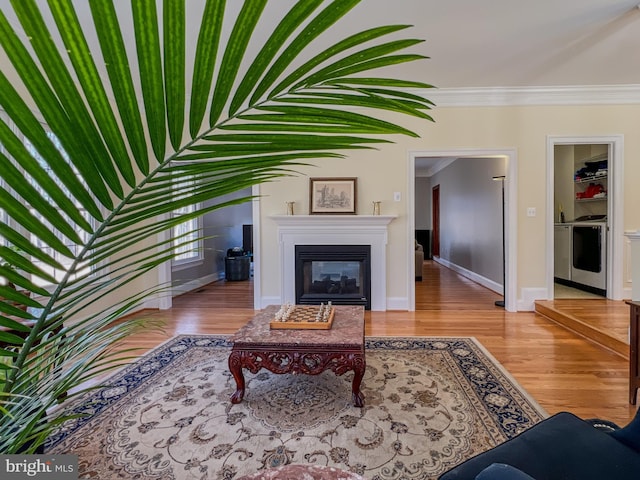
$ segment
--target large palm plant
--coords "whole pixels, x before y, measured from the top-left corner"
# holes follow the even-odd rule
[[[65,417],[64,409],[50,409],[68,392],[82,392],[77,387],[91,377],[119,364],[110,347],[137,327],[133,322],[114,322],[158,290],[124,294],[137,279],[173,257],[178,239],[153,241],[178,223],[224,206],[223,195],[292,173],[296,166],[315,159],[342,156],[346,149],[367,148],[393,134],[415,135],[401,126],[375,118],[374,114],[386,110],[428,119],[429,101],[406,90],[429,85],[369,75],[369,70],[419,59],[419,55],[398,53],[419,42],[411,39],[380,40],[407,27],[389,26],[374,28],[331,43],[323,49],[309,47],[357,4],[358,0],[301,0],[284,13],[280,1],[249,0],[227,7],[224,0],[206,0],[193,18],[187,14],[195,0],[135,0],[127,3],[110,0],[48,0],[48,5],[32,0],[4,0],[0,14],[0,42],[8,59],[0,74],[0,206],[3,216],[0,226],[0,277],[5,278],[0,290],[0,392],[0,454],[34,450]],[[281,20],[258,50],[251,41],[267,7]],[[173,219],[171,211],[206,201],[207,208]],[[109,307],[97,309],[95,300],[109,298]],[[197,32],[195,47],[189,46],[190,32]],[[250,59],[246,52],[260,50]]]

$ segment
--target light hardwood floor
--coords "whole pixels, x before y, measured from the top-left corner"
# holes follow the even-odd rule
[[[630,351],[629,345],[630,307],[623,301],[616,301],[603,298],[597,299],[587,298],[585,299],[567,299],[539,300],[535,302],[535,308],[537,312],[567,328],[608,348],[628,360]]]
[[[502,297],[432,261],[425,261],[422,281],[416,283],[416,311],[365,312],[365,334],[371,336],[474,336],[505,367],[519,384],[550,414],[560,411],[570,411],[583,418],[604,418],[624,426],[633,416],[636,408],[628,404],[628,362],[619,356],[590,342],[534,312],[509,313],[493,304]],[[220,281],[174,299],[173,307],[168,311],[144,312],[137,315],[161,320],[165,325],[162,333],[146,331],[129,338],[127,345],[145,351],[178,334],[214,333],[232,333],[253,315],[252,280],[237,282]]]

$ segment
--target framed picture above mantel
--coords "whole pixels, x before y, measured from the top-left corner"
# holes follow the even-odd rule
[[[332,215],[337,214],[356,215],[357,185],[357,178],[353,177],[324,177],[322,178],[310,178],[309,195],[310,193],[309,210],[310,215]]]

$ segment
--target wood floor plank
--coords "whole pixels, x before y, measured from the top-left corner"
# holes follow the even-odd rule
[[[593,343],[533,312],[507,312],[493,303],[502,297],[481,286],[428,259],[424,265],[422,282],[416,282],[416,311],[365,312],[365,333],[369,336],[469,336],[477,338],[489,353],[497,359],[520,385],[550,414],[563,410],[570,411],[583,418],[603,418],[622,425],[627,423],[635,414],[635,407],[628,404],[628,363],[618,355]],[[152,348],[178,334],[233,333],[253,316],[253,282],[249,280],[238,282],[220,281],[174,299],[173,308],[165,311],[143,312],[139,314],[162,320],[165,325],[163,333],[144,332],[128,338],[127,345],[145,350]]]

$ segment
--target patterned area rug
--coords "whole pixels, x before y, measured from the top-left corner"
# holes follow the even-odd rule
[[[230,348],[225,336],[178,336],[109,379],[106,388],[98,390],[71,407],[86,416],[69,423],[48,441],[47,453],[79,454],[81,478],[117,479],[232,479],[278,465],[311,463],[342,468],[372,480],[433,479],[454,465],[515,435],[548,416],[473,338],[411,338],[379,337],[366,339],[366,373],[361,387],[366,399],[364,409],[351,405],[351,372],[339,377],[329,371],[317,376],[275,375],[265,370],[253,375],[245,371],[247,388],[244,400],[236,406],[229,401],[236,385],[226,366]]]

